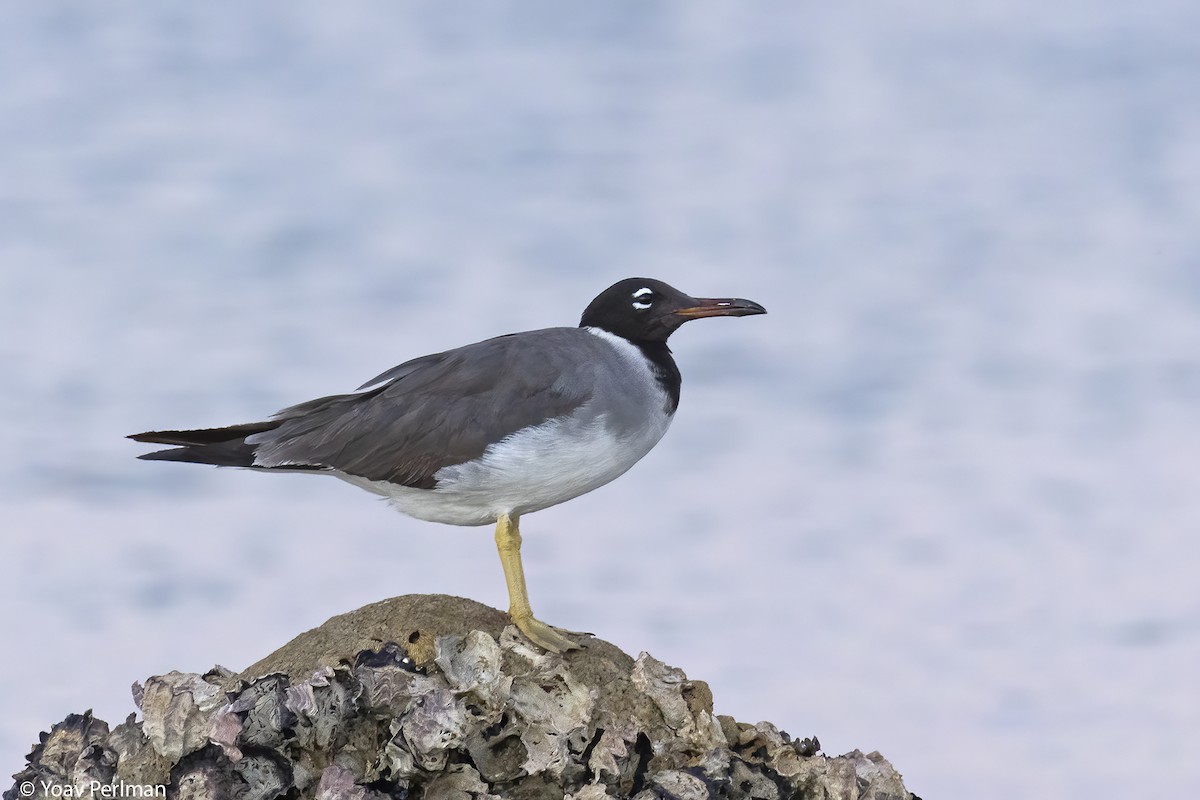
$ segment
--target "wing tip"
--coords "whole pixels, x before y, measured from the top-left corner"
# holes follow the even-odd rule
[[[151,461],[185,461],[189,460],[188,455],[189,448],[183,447],[176,447],[151,452],[138,455],[136,459]]]

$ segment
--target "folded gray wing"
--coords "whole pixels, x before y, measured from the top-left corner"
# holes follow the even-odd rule
[[[491,444],[517,431],[572,412],[590,399],[595,381],[590,354],[596,338],[576,329],[547,329],[493,339],[404,363],[375,379],[388,381],[366,392],[322,398],[285,409],[274,416],[283,422],[278,428],[249,437],[246,443],[255,445],[255,465],[264,468],[297,466],[334,469],[357,476],[419,488],[436,488],[435,474],[441,468],[475,459]]]

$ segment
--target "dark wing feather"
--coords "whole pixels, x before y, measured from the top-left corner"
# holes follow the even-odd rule
[[[278,427],[279,422],[273,421],[243,424],[211,429],[155,431],[131,435],[126,438],[141,442],[178,445],[173,448],[144,454],[138,457],[144,460],[163,460],[210,464],[220,466],[253,466],[254,448],[244,442],[246,437]]]
[[[211,429],[155,431],[126,436],[133,441],[184,446],[224,443],[278,427],[278,421],[243,424]]]
[[[286,409],[275,416],[278,427],[248,436],[246,443],[255,447],[255,465],[267,468],[330,468],[365,478],[420,488],[436,487],[435,473],[441,468],[478,458],[489,445],[519,430],[571,412],[590,399],[594,381],[590,359],[579,357],[601,343],[583,330],[561,328],[497,338],[404,363],[378,378],[388,382],[366,393],[323,398]]]

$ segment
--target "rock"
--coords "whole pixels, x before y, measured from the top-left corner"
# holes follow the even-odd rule
[[[912,797],[893,768],[878,753],[826,756],[815,738],[796,740],[767,722],[750,725],[713,713],[710,688],[643,652],[636,660],[602,640],[585,639],[582,649],[555,656],[531,646],[501,612],[467,600],[443,596],[403,596],[333,618],[236,675],[219,667],[202,675],[175,672],[149,678],[133,692],[143,715],[112,728],[89,713],[70,716],[41,737],[4,800],[33,797],[156,797],[262,800],[285,796],[331,800],[549,798],[556,800],[759,798],[902,800]]]

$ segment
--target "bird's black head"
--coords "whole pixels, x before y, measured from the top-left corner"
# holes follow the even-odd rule
[[[737,298],[698,298],[687,295],[659,280],[644,278],[631,278],[620,281],[607,289],[594,299],[585,310],[580,321],[580,327],[596,327],[634,342],[647,343],[665,342],[672,333],[685,322],[691,319],[714,316],[741,316],[767,313],[762,306],[751,301]]]

